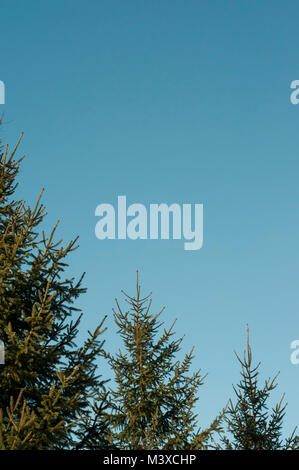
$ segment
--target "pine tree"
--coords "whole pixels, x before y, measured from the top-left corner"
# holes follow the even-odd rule
[[[201,432],[197,425],[197,417],[194,408],[198,399],[198,391],[204,380],[199,370],[190,375],[190,369],[193,357],[193,348],[182,361],[176,360],[176,355],[180,349],[183,338],[173,339],[173,332],[174,322],[171,327],[160,332],[163,325],[159,318],[164,309],[158,314],[151,313],[151,293],[142,299],[137,271],[137,292],[135,297],[131,297],[122,291],[129,306],[129,310],[123,313],[116,299],[117,310],[113,309],[115,322],[118,327],[124,348],[124,353],[120,351],[114,355],[106,352],[105,356],[114,372],[115,387],[111,392],[112,407],[110,411],[109,418],[112,428],[111,441],[116,448],[125,449],[202,449],[207,447],[209,439],[214,431],[220,431],[220,418],[216,419],[208,429]]]
[[[224,418],[227,425],[227,429],[229,437],[223,435],[221,439],[225,449],[244,450],[283,450],[298,449],[298,439],[295,435],[295,429],[290,437],[285,440],[282,439],[282,428],[287,404],[283,404],[284,395],[276,406],[269,411],[268,406],[268,400],[272,391],[277,387],[277,374],[274,378],[266,380],[263,387],[259,389],[258,381],[260,362],[254,367],[252,363],[252,354],[249,342],[249,331],[247,326],[247,346],[242,360],[236,353],[236,356],[241,366],[241,381],[234,389],[236,400],[234,405],[231,399]]]
[[[74,306],[74,302],[85,290],[82,286],[83,275],[78,281],[65,275],[67,267],[66,258],[76,247],[77,240],[72,241],[66,246],[54,241],[56,225],[48,238],[39,228],[46,214],[44,206],[40,204],[40,195],[33,210],[23,201],[14,200],[16,181],[22,159],[14,160],[19,142],[9,156],[8,146],[0,148],[0,339],[5,345],[5,364],[0,366],[0,449],[52,449],[86,447],[95,429],[101,432],[101,445],[105,446],[106,427],[101,418],[103,403],[95,409],[93,403],[99,390],[103,390],[104,382],[97,374],[96,360],[102,351],[101,334],[104,330],[102,321],[81,347],[75,345],[82,313]],[[80,424],[85,429],[88,440],[83,444],[80,440]]]

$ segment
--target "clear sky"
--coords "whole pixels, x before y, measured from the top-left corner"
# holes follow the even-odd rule
[[[86,311],[81,330],[93,329],[104,314],[108,314],[106,342],[109,351],[119,347],[111,313],[115,297],[121,298],[121,288],[134,294],[136,269],[140,270],[141,284],[145,293],[152,290],[154,310],[166,305],[165,321],[168,325],[177,317],[177,335],[185,334],[185,350],[195,345],[194,367],[209,373],[201,393],[199,408],[202,426],[208,425],[232,394],[231,384],[239,379],[239,369],[233,350],[242,351],[245,345],[245,327],[249,323],[254,357],[262,363],[263,378],[281,371],[275,402],[285,391],[289,405],[284,428],[289,432],[299,421],[299,367],[290,363],[290,342],[299,338],[298,261],[299,224],[298,219],[298,149],[299,107],[290,103],[290,82],[299,78],[298,18],[299,6],[297,1],[255,0],[171,0],[34,1],[2,0],[0,8],[1,28],[1,57],[0,78],[6,86],[5,121],[1,136],[13,146],[21,131],[25,134],[20,150],[27,155],[22,167],[18,195],[33,203],[43,186],[46,190],[43,200],[48,210],[47,229],[60,219],[59,235],[66,241],[80,234],[80,249],[70,257],[72,274],[78,276],[85,270],[88,292],[78,303]],[[98,240],[95,236],[95,208],[100,202],[116,205],[117,195],[126,195],[129,203],[202,203],[204,207],[204,245],[200,251],[184,251],[181,240]]]

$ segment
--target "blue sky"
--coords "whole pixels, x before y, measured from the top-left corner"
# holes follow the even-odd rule
[[[249,323],[254,357],[262,362],[262,371],[265,378],[281,370],[275,401],[285,392],[289,404],[285,425],[286,433],[299,423],[298,389],[299,367],[290,363],[290,342],[299,338],[298,259],[298,142],[299,108],[290,103],[290,82],[298,78],[298,3],[274,1],[212,1],[80,1],[24,2],[2,0],[0,8],[2,42],[0,76],[6,86],[5,122],[1,137],[13,145],[22,130],[24,134],[21,150],[26,156],[21,173],[18,194],[33,204],[43,186],[46,190],[43,200],[48,209],[47,230],[60,218],[59,235],[66,241],[80,234],[80,249],[70,257],[71,273],[77,276],[85,270],[88,293],[78,302],[85,312],[81,337],[108,313],[106,341],[109,350],[119,347],[111,313],[115,297],[121,298],[120,289],[135,293],[135,269],[139,269],[144,293],[152,290],[154,310],[166,305],[165,321],[168,325],[177,317],[177,335],[185,334],[185,351],[194,345],[196,356],[193,366],[209,373],[201,393],[199,408],[201,424],[207,426],[232,394],[231,384],[239,379],[239,368],[232,350],[242,351],[245,344],[245,327]],[[128,203],[202,203],[204,207],[204,247],[198,251],[183,251],[183,241],[121,240],[99,241],[94,234],[96,206],[102,202],[116,205],[117,195],[127,195]]]

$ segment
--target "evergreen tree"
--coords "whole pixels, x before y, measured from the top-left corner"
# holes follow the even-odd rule
[[[106,427],[101,418],[103,403],[96,409],[92,403],[105,383],[97,375],[96,359],[102,350],[100,336],[103,330],[103,321],[80,348],[75,344],[82,313],[74,306],[74,302],[85,290],[82,286],[82,277],[77,281],[66,276],[65,271],[67,267],[66,258],[76,247],[76,239],[63,248],[61,242],[54,242],[56,226],[48,238],[39,228],[46,214],[39,197],[33,210],[22,201],[15,201],[13,197],[16,187],[16,181],[22,159],[14,160],[19,142],[9,156],[8,146],[0,148],[0,339],[5,345],[5,364],[0,366],[0,449],[49,449],[74,448],[81,445],[87,447],[95,429],[101,432],[101,445],[105,447]],[[87,441],[83,444],[80,440],[82,436],[79,431],[80,423],[86,431]]]
[[[282,433],[283,419],[285,415],[286,404],[283,404],[283,397],[277,405],[269,411],[267,403],[271,393],[277,386],[277,378],[278,374],[272,379],[266,380],[263,387],[259,389],[258,381],[260,362],[254,367],[252,363],[252,354],[249,342],[249,332],[247,327],[247,346],[242,360],[236,353],[237,358],[241,366],[241,381],[234,389],[236,400],[235,404],[230,400],[224,419],[227,425],[227,430],[230,437],[224,436],[221,439],[226,449],[243,450],[267,450],[298,449],[298,439],[295,435],[295,429],[290,437],[285,440],[282,439]]]
[[[116,448],[133,450],[144,449],[202,449],[207,447],[209,439],[214,431],[220,431],[220,418],[216,419],[208,429],[201,432],[197,425],[197,417],[194,408],[198,399],[198,389],[203,383],[203,378],[199,370],[190,375],[190,369],[193,356],[193,350],[187,354],[182,362],[175,359],[176,355],[181,348],[182,338],[176,339],[172,338],[175,333],[173,329],[174,323],[171,327],[160,332],[162,325],[159,318],[164,309],[158,314],[151,313],[151,294],[143,298],[141,297],[137,271],[137,292],[135,297],[131,297],[124,292],[129,308],[127,312],[122,311],[116,299],[117,310],[113,309],[115,322],[119,329],[119,333],[123,342],[124,350],[114,354],[104,353],[114,371],[115,387],[111,392],[112,407],[109,416],[112,428],[111,441]]]

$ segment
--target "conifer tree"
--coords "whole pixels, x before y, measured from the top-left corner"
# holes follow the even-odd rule
[[[122,291],[129,306],[128,311],[123,311],[116,299],[117,310],[113,309],[115,322],[118,327],[124,350],[114,354],[104,353],[114,372],[115,387],[111,392],[112,407],[110,411],[109,418],[112,428],[111,442],[119,449],[155,449],[202,449],[208,446],[209,439],[214,431],[220,431],[220,418],[216,419],[208,429],[201,431],[198,427],[195,406],[198,399],[198,391],[202,384],[204,379],[199,370],[190,375],[190,370],[193,357],[193,349],[180,361],[176,359],[176,355],[181,348],[183,338],[173,339],[175,321],[169,329],[162,329],[163,323],[160,322],[160,316],[164,309],[158,314],[151,313],[151,294],[142,298],[137,274],[137,291],[135,297],[131,297]]]
[[[102,349],[101,334],[104,330],[102,321],[81,347],[75,344],[82,313],[75,307],[74,302],[85,290],[82,286],[82,276],[78,281],[65,275],[67,265],[66,258],[76,247],[76,239],[63,248],[61,242],[54,241],[56,226],[48,237],[41,231],[40,226],[46,214],[39,197],[33,210],[22,200],[13,200],[21,161],[14,158],[19,142],[9,156],[8,146],[0,148],[0,338],[5,348],[5,364],[0,366],[0,449],[30,450],[72,448],[82,445],[88,448],[88,443],[80,443],[81,436],[78,430],[82,424],[88,437],[92,436],[94,429],[101,430],[101,441],[99,445],[105,446],[106,426],[101,420],[102,402],[97,411],[93,407],[93,401],[105,384],[97,374],[96,360]]]
[[[236,353],[236,356],[241,366],[241,379],[239,385],[233,387],[236,398],[234,405],[231,399],[224,418],[227,426],[228,435],[220,437],[225,449],[242,450],[283,450],[298,449],[298,439],[295,435],[295,430],[289,438],[282,440],[282,433],[283,421],[285,414],[286,406],[283,402],[284,396],[276,406],[269,411],[268,402],[271,393],[277,386],[277,374],[274,378],[266,380],[263,387],[258,387],[258,380],[260,363],[253,367],[251,348],[249,342],[249,331],[247,326],[247,346],[242,360]]]

